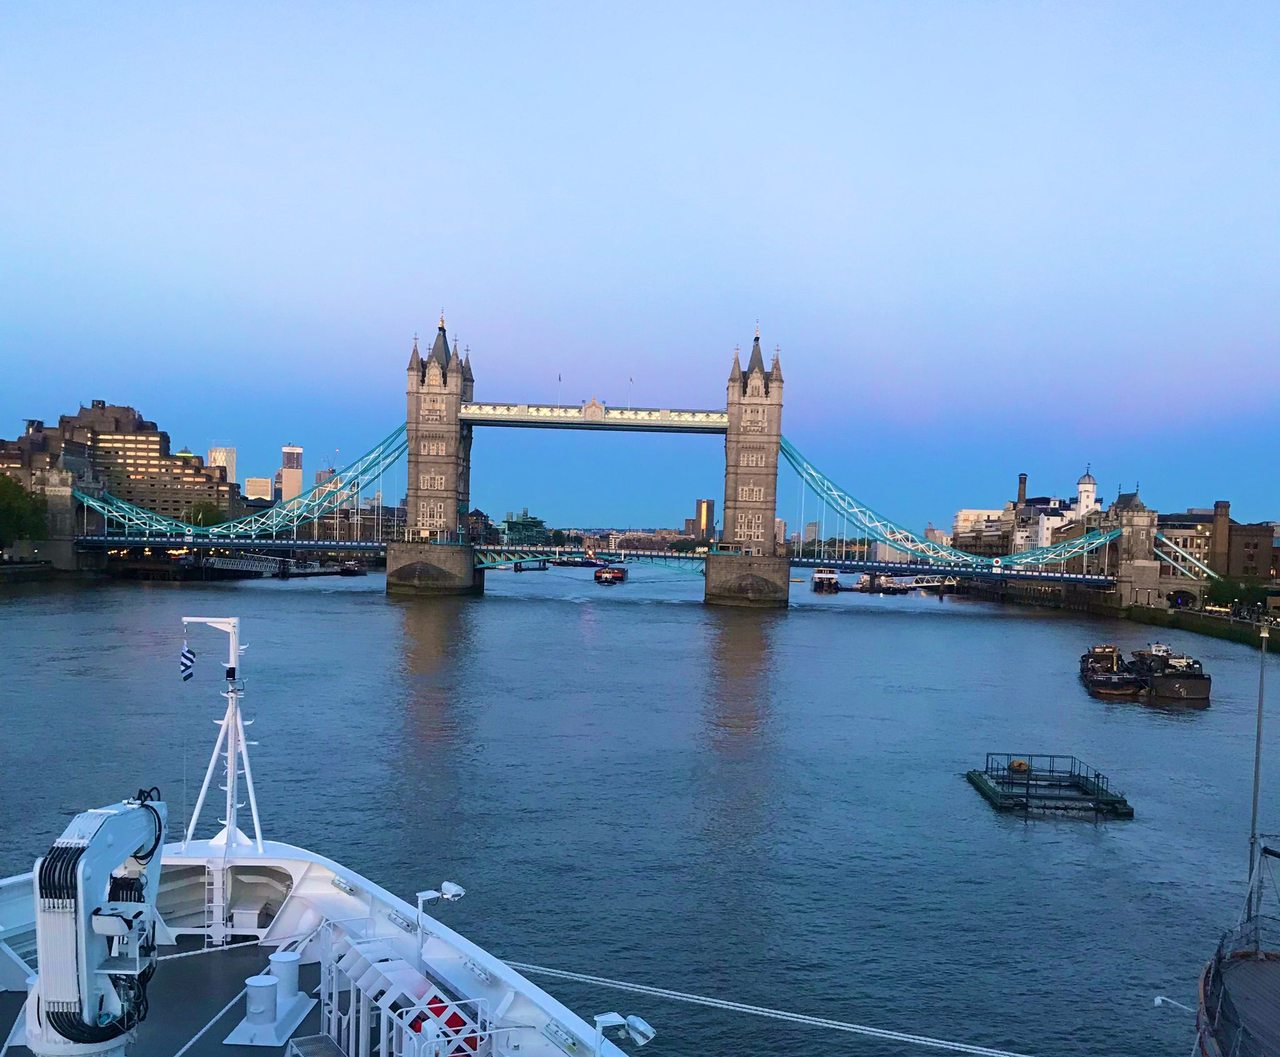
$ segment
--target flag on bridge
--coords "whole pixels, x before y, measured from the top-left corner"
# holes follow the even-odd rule
[[[183,647],[180,654],[180,670],[182,681],[189,681],[193,676],[193,672],[195,655],[184,640]]]

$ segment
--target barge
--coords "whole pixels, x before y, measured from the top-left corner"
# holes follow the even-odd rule
[[[1073,756],[1063,755],[988,753],[983,768],[967,771],[966,778],[993,807],[1002,812],[1090,814],[1096,817],[1132,819],[1134,811],[1122,794],[1111,789],[1108,778]]]
[[[1149,697],[1166,700],[1177,700],[1208,705],[1212,679],[1203,669],[1201,662],[1187,655],[1174,653],[1170,647],[1161,643],[1152,643],[1147,650],[1133,651],[1131,669],[1142,679],[1145,692]]]
[[[1080,659],[1080,678],[1089,692],[1095,696],[1136,698],[1144,689],[1143,681],[1124,660],[1119,648],[1113,645],[1098,645],[1090,648]]]

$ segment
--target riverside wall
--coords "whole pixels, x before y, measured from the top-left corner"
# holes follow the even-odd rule
[[[1122,606],[1108,593],[1068,586],[1013,583],[974,583],[958,586],[957,592],[967,596],[996,602],[1047,607],[1197,633],[1256,647],[1260,646],[1260,626],[1252,623],[1188,610],[1160,608],[1136,605]]]

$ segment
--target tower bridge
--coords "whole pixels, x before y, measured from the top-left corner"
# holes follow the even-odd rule
[[[757,329],[745,366],[736,350],[728,376],[723,408],[617,408],[593,399],[577,405],[477,401],[470,355],[450,346],[443,315],[430,349],[423,355],[415,338],[406,371],[406,420],[368,452],[321,484],[262,513],[211,526],[193,526],[104,494],[74,492],[82,507],[102,514],[102,533],[85,533],[75,541],[81,549],[154,546],[233,551],[330,550],[386,554],[388,593],[429,595],[483,592],[486,568],[568,553],[547,548],[512,549],[473,546],[467,539],[466,516],[471,504],[471,451],[477,426],[704,434],[724,437],[724,525],[721,541],[706,555],[618,553],[615,560],[675,562],[702,569],[706,603],[774,608],[787,605],[791,565],[829,565],[849,571],[1068,584],[1133,591],[1136,566],[1153,565],[1154,513],[1121,513],[1117,522],[1085,525],[1077,538],[999,558],[982,557],[922,538],[859,502],[824,475],[782,433],[784,380],[778,351],[766,362]],[[802,486],[853,539],[887,544],[896,553],[885,560],[841,554],[840,559],[789,559],[774,532],[780,460],[791,466]],[[404,457],[408,466],[404,521],[395,523],[394,540],[304,540],[301,530],[342,509],[358,509],[361,495],[382,490],[383,475]]]
[[[725,436],[725,482],[723,552],[706,557],[704,599],[711,603],[766,606],[786,606],[789,589],[789,564],[778,552],[774,529],[784,383],[778,352],[766,368],[757,330],[745,370],[736,351],[728,379],[725,409],[612,408],[594,399],[579,406],[476,402],[470,356],[450,347],[443,314],[431,347],[424,357],[415,339],[407,367],[406,405],[408,476],[406,539],[387,547],[387,591],[395,593],[466,593],[483,591],[484,569],[476,565],[472,546],[462,541],[470,498],[471,450],[476,426],[596,429],[648,432],[706,433]]]

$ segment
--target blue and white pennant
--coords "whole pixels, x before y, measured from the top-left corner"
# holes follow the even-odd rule
[[[195,655],[185,641],[180,654],[180,670],[182,681],[190,681],[193,675]]]

